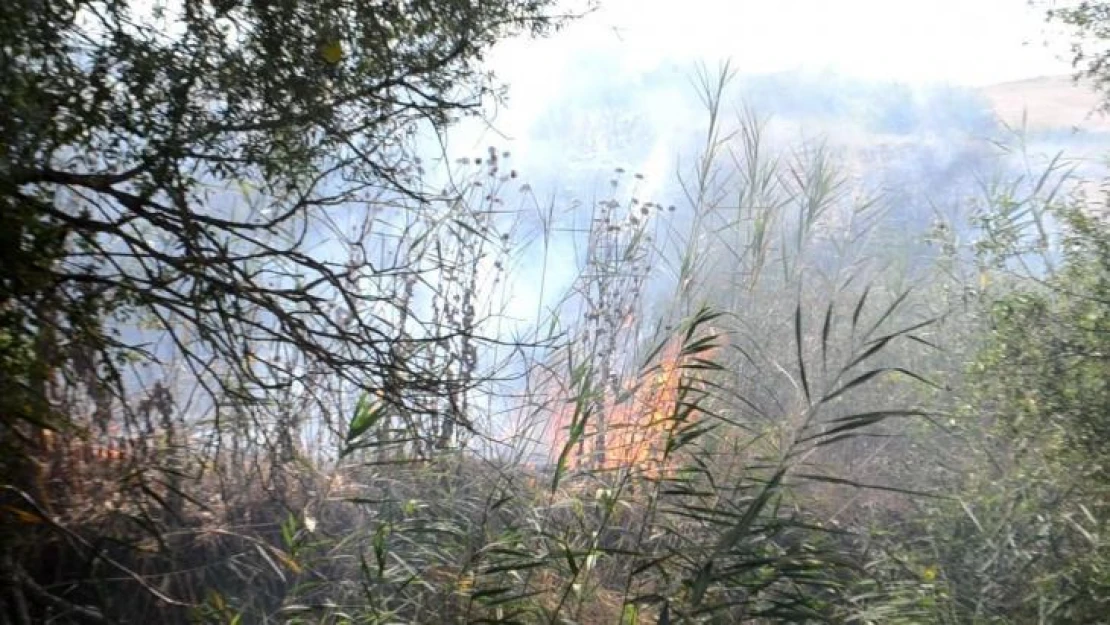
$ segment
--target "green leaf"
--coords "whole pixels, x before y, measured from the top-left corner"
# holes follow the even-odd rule
[[[322,59],[329,64],[334,65],[338,63],[343,59],[344,53],[341,41],[337,40],[333,40],[321,45],[319,52]]]
[[[353,442],[364,434],[377,423],[381,420],[385,413],[384,409],[385,403],[380,403],[373,407],[369,402],[365,394],[360,398],[356,407],[355,414],[349,426],[345,441],[348,445]]]
[[[802,332],[802,318],[801,305],[799,302],[795,312],[794,326],[795,332],[796,350],[801,382],[807,405],[812,403],[805,364],[804,353],[804,348]]]

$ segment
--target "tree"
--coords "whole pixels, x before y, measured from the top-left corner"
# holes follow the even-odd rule
[[[1110,40],[1110,2],[1085,0],[1070,6],[1048,8],[1046,13],[1048,21],[1060,23],[1072,32],[1073,38],[1071,45],[1072,63],[1082,77],[1090,79],[1103,95],[1103,110],[1110,110],[1110,48],[1107,44]]]
[[[933,431],[913,447],[931,451],[910,451],[925,485],[943,488],[944,499],[914,501],[914,513],[887,523],[875,536],[877,557],[871,566],[883,580],[884,607],[870,616],[887,623],[908,615],[908,622],[1015,622],[1087,623],[1100,621],[1110,603],[1110,581],[1107,577],[1108,461],[1106,438],[1110,432],[1107,351],[1110,322],[1110,230],[1100,216],[1091,214],[1083,196],[1068,197],[1034,191],[1020,200],[1005,192],[988,203],[977,243],[979,283],[966,315],[952,314],[951,321],[964,327],[945,327],[948,342],[966,341],[966,365],[954,364],[949,432]]]
[[[518,33],[545,34],[563,23],[546,0],[447,1],[291,0],[219,0],[172,3],[19,0],[0,20],[0,99],[0,226],[4,274],[0,281],[0,359],[5,371],[6,421],[42,421],[45,373],[74,362],[77,345],[96,355],[86,360],[98,379],[120,385],[119,357],[154,358],[133,335],[113,335],[142,313],[148,329],[166,333],[203,385],[246,399],[298,377],[282,367],[279,354],[286,345],[303,354],[306,373],[332,372],[362,388],[384,388],[398,373],[417,388],[431,376],[397,354],[397,314],[366,314],[383,294],[366,295],[358,282],[397,275],[411,268],[371,263],[362,240],[335,231],[336,213],[426,207],[431,197],[423,187],[412,146],[421,126],[437,132],[460,116],[481,114],[483,104],[501,93],[479,63],[494,41]],[[309,251],[326,236],[345,249],[343,254]],[[279,383],[260,369],[289,373]],[[217,191],[239,196],[219,202]]]
[[[1059,211],[1063,236],[1060,267],[1046,276],[995,301],[991,311],[993,334],[976,365],[983,405],[994,406],[1000,439],[1010,442],[1013,477],[1021,484],[1010,505],[1014,538],[1012,559],[1025,566],[1019,572],[1033,587],[1026,596],[1038,599],[1037,611],[1061,622],[1090,622],[1104,615],[1110,600],[1110,582],[1105,575],[1108,554],[1105,537],[1108,506],[1108,456],[1106,442],[1110,434],[1107,338],[1110,334],[1110,231],[1104,222],[1076,207]],[[1034,610],[1034,606],[1021,605],[1020,610]]]
[[[470,227],[460,203],[428,190],[415,149],[421,133],[437,133],[462,116],[476,116],[504,92],[481,64],[492,44],[508,36],[549,34],[570,18],[553,12],[553,0],[184,0],[17,0],[0,15],[0,379],[0,449],[4,513],[40,497],[31,456],[48,443],[43,431],[109,430],[114,424],[142,435],[155,431],[188,445],[170,422],[166,384],[141,366],[176,361],[208,398],[200,408],[220,414],[267,409],[294,420],[286,397],[327,380],[376,395],[401,417],[429,408],[420,395],[454,396],[461,376],[441,371],[450,361],[425,355],[435,345],[462,345],[472,359],[474,314],[451,326],[432,320],[427,332],[414,335],[411,285],[438,268],[413,260],[436,239],[430,228],[406,244],[412,255],[375,259],[369,234],[381,214]],[[11,564],[8,540],[17,536],[5,515],[0,540],[4,568]],[[147,396],[139,401],[120,401],[130,389]],[[452,428],[435,426],[426,429],[450,439]],[[86,390],[82,404],[70,400],[74,389]]]

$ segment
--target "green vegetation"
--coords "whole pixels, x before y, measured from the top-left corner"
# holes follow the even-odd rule
[[[539,202],[496,148],[457,167],[425,164],[417,143],[501,94],[479,63],[494,42],[513,34],[545,35],[566,22],[547,1],[423,2],[217,0],[177,3],[19,1],[0,23],[0,623],[614,623],[1095,623],[1110,614],[1110,228],[1105,219],[1105,190],[1081,185],[1059,156],[1019,178],[986,185],[956,221],[935,223],[930,258],[908,259],[890,245],[889,205],[849,176],[832,148],[774,146],[757,114],[725,115],[731,68],[698,74],[707,123],[698,158],[675,181],[685,200],[675,208],[642,196],[642,175],[617,170],[607,196],[586,210],[582,266],[565,293],[545,297],[530,325],[509,319],[497,306],[530,258],[549,262],[559,206]],[[1078,26],[1107,22],[1086,5],[1064,16]]]

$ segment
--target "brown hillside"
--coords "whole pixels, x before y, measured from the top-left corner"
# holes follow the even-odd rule
[[[1023,111],[1027,116],[1028,129],[1057,129],[1078,128],[1087,132],[1110,132],[1110,117],[1099,110],[1100,96],[1091,86],[1082,83],[1078,85],[1069,76],[1050,76],[998,84],[985,87],[980,90],[989,100],[1000,119],[1011,126],[1021,126]]]

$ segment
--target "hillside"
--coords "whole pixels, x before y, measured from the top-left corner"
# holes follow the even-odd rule
[[[1098,111],[1099,96],[1090,86],[1076,83],[1069,76],[1050,76],[996,84],[983,88],[979,91],[988,99],[999,118],[1010,126],[1020,126],[1023,113],[1027,113],[1027,124],[1030,130],[1054,130],[1076,128],[1088,132],[1110,132],[1110,116]]]

